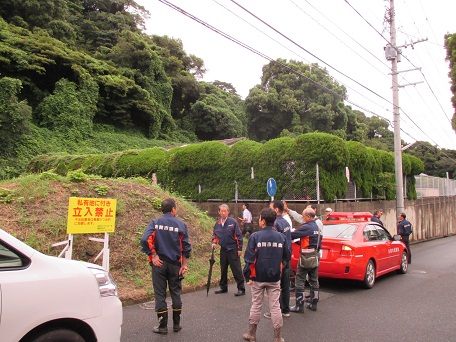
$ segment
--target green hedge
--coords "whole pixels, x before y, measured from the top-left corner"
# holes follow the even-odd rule
[[[237,182],[241,198],[269,199],[266,189],[267,178],[274,178],[277,183],[276,199],[298,193],[309,193],[314,199],[316,184],[315,175],[317,163],[319,167],[321,196],[327,202],[332,202],[337,198],[343,198],[347,188],[345,166],[350,168],[350,176],[364,196],[385,199],[395,199],[394,157],[391,153],[367,147],[358,142],[347,142],[336,136],[324,133],[307,133],[294,138],[285,137],[271,140],[263,144],[248,140],[242,140],[234,144],[231,148],[220,142],[214,141],[173,148],[169,151],[158,147],[140,150],[132,150],[100,155],[42,155],[33,159],[29,166],[29,171],[38,172],[52,170],[64,176],[69,171],[81,169],[86,174],[95,174],[107,177],[122,177],[141,176],[150,178],[152,173],[156,173],[159,184],[169,191],[176,192],[185,197],[201,201],[212,199],[232,200],[235,196],[234,189]],[[422,172],[425,164],[418,158],[403,154],[404,173],[407,177],[407,197],[411,199],[416,198],[413,176]],[[252,179],[252,166],[254,170],[254,178]]]

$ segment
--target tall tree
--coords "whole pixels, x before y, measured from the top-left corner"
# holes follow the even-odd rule
[[[190,113],[191,105],[197,101],[203,91],[203,87],[197,80],[205,74],[205,69],[203,60],[193,55],[188,55],[184,50],[182,41],[179,39],[174,39],[167,36],[152,36],[153,42],[158,46],[157,53],[163,58],[164,68],[167,75],[171,78],[173,91],[171,106],[171,114],[181,127],[185,127],[185,123]]]
[[[354,111],[358,122],[364,126],[366,130],[367,138],[363,141],[366,145],[377,149],[389,151],[394,151],[394,135],[393,131],[389,130],[389,123],[387,120],[374,116],[370,117],[366,117],[365,114],[359,111]]]
[[[238,96],[226,91],[222,90],[218,87],[212,84],[206,83],[202,83],[204,90],[200,98],[191,106],[190,119],[197,137],[202,140],[213,140],[240,137],[245,136],[247,132],[246,127],[246,117],[243,102]]]
[[[321,69],[315,64],[309,65],[298,61],[278,59],[264,66],[260,85],[255,86],[250,92],[246,100],[246,105],[249,123],[249,136],[256,140],[266,140],[278,137],[283,129],[294,130],[298,133],[304,133],[316,131],[335,133],[341,130],[345,132],[347,125],[347,114],[343,107],[343,99],[346,95],[346,89],[335,82],[325,69]]]
[[[446,54],[446,58],[449,62],[450,70],[449,74],[451,81],[451,90],[453,94],[452,100],[453,108],[455,109],[455,113],[453,113],[452,122],[452,127],[456,132],[456,33],[452,34],[447,34],[445,37],[445,46],[447,51]]]

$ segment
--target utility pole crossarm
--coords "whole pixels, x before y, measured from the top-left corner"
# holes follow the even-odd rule
[[[416,82],[410,83],[403,85],[398,85],[399,88],[404,88],[404,87],[413,85],[414,86],[417,84],[424,83],[424,81],[420,81]]]
[[[402,48],[400,47],[407,48],[409,46],[411,46],[413,50],[414,49],[414,45],[418,43],[427,41],[429,39],[427,38],[423,38],[425,39],[421,39],[414,42],[413,41],[409,43],[407,43],[401,46],[397,46],[397,48]]]

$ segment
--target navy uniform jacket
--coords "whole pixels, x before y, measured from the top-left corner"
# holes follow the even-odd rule
[[[285,219],[280,215],[281,216],[277,216],[277,218],[274,224],[274,228],[280,233],[281,233],[285,236],[286,240],[286,244],[287,248],[291,251],[291,245],[292,241],[291,236],[291,228],[287,220]],[[290,257],[291,259],[291,254]]]
[[[244,257],[245,265],[243,272],[244,276],[247,281],[251,280],[259,282],[276,282],[281,280],[282,260],[290,260],[290,252],[286,245],[286,239],[284,235],[278,232],[272,227],[266,227],[254,233],[250,236]]]
[[[376,222],[382,225],[383,227],[383,224],[381,220],[376,216],[373,216],[371,219],[371,221]]]
[[[236,220],[232,217],[228,217],[222,227],[221,220],[220,218],[214,226],[214,229],[212,239],[212,243],[217,243],[223,248],[229,251],[235,249],[239,251],[242,251],[243,240],[241,231]]]
[[[410,222],[408,220],[404,219],[405,220],[401,220],[398,224],[397,229],[399,235],[410,235],[412,232],[412,226]]]
[[[314,219],[303,224],[299,229],[292,232],[291,235],[292,239],[300,238],[300,244],[302,249],[306,249],[317,248],[317,243],[318,239],[319,229],[317,224]],[[322,239],[322,235],[320,235],[320,244],[318,247],[319,249],[321,247]]]
[[[182,254],[186,258],[190,258],[191,248],[191,244],[189,243],[188,230],[186,224],[174,216],[170,212],[161,217],[150,222],[140,242],[142,249],[141,251],[145,253],[149,256],[149,262],[152,262],[152,254],[155,253],[159,255],[160,259],[164,260],[170,263],[178,265],[181,261]]]

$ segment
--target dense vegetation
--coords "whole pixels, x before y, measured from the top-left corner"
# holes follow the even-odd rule
[[[453,108],[455,109],[455,113],[453,113],[452,122],[452,127],[456,132],[456,33],[452,34],[447,34],[445,38],[445,46],[447,51],[446,58],[449,62],[450,67],[449,76],[451,80],[451,90],[453,94],[452,100]]]
[[[337,136],[325,133],[306,133],[295,138],[285,137],[272,139],[263,144],[249,140],[238,141],[230,148],[221,142],[214,141],[174,148],[167,151],[160,148],[119,152],[108,155],[42,155],[33,159],[30,165],[30,170],[36,172],[52,170],[62,175],[72,172],[81,172],[110,177],[142,176],[150,179],[154,173],[162,187],[191,199],[202,201],[210,199],[232,200],[234,196],[234,182],[245,198],[268,200],[269,196],[265,190],[265,181],[272,176],[277,182],[277,198],[292,199],[303,192],[310,198],[316,199],[316,167],[318,163],[321,197],[325,202],[332,202],[337,198],[344,198],[347,190],[346,165],[350,170],[351,178],[356,185],[359,193],[379,199],[395,199],[394,157],[392,153],[367,147],[358,142],[347,142]],[[403,154],[403,169],[408,181],[407,194],[408,199],[416,199],[414,175],[421,173],[424,167],[423,162],[418,158]]]
[[[164,36],[149,36],[142,31],[147,12],[132,0],[1,0],[0,6],[0,179],[11,178],[24,172],[30,160],[35,156],[48,153],[81,154],[109,154],[119,151],[238,137],[246,137],[254,141],[263,142],[281,137],[295,138],[304,133],[324,132],[377,149],[393,151],[393,134],[387,121],[376,117],[370,117],[343,104],[348,92],[330,76],[326,69],[296,61],[276,60],[264,66],[261,84],[254,86],[244,101],[231,84],[220,81],[210,83],[199,81],[205,72],[204,61],[196,56],[186,54],[181,41]],[[440,165],[437,174],[454,173],[454,167],[443,161],[431,166]]]

